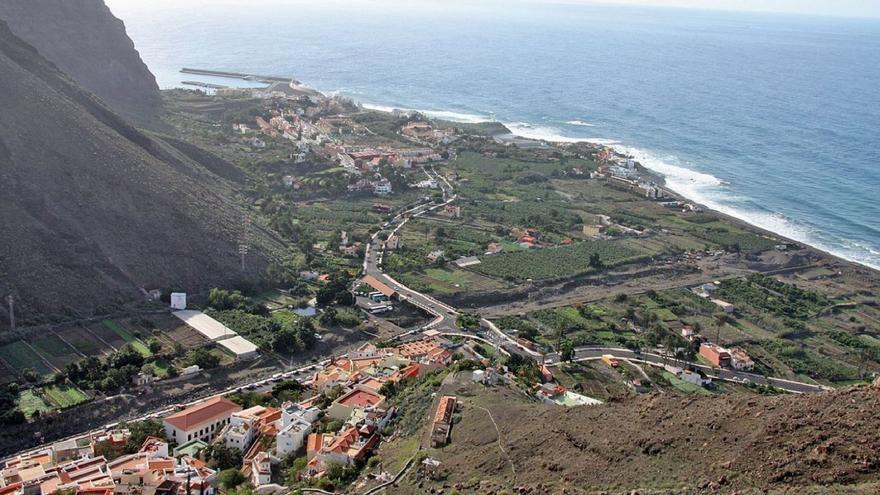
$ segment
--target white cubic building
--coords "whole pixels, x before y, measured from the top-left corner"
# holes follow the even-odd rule
[[[176,310],[186,310],[186,293],[179,292],[175,292],[170,294],[170,303],[171,309]]]

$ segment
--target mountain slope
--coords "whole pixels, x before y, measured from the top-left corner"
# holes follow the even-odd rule
[[[439,450],[428,450],[425,454],[441,461],[442,482],[427,483],[409,475],[395,493],[405,494],[428,493],[444,486],[463,494],[492,493],[546,494],[641,493],[685,494],[696,493],[790,493],[794,494],[875,493],[880,486],[880,420],[876,415],[880,402],[880,383],[820,394],[769,396],[730,395],[718,396],[678,396],[670,394],[643,396],[599,405],[570,408],[525,402],[521,394],[503,386],[483,387],[463,377],[444,384],[441,394],[456,395],[462,402],[459,421],[453,426],[451,444]]]
[[[157,124],[157,115],[161,106],[161,97],[154,77],[143,62],[126,32],[122,21],[116,18],[102,0],[2,0],[0,4],[0,20],[5,20],[14,34],[38,50],[43,56],[77,81],[79,85],[98,96],[116,112],[139,125],[151,127]]]
[[[237,244],[241,236],[243,212],[236,204],[230,184],[194,161],[189,155],[132,127],[10,31],[5,23],[0,22],[0,137],[0,237],[0,294],[15,293],[19,312],[33,322],[38,314],[89,314],[93,309],[142,297],[140,290],[176,285],[192,291],[241,279]],[[281,245],[271,234],[254,227],[248,277],[258,276]]]

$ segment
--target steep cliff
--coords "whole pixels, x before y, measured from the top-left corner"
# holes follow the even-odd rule
[[[281,245],[271,233],[252,227],[248,273],[240,273],[238,251],[244,213],[235,202],[232,185],[197,162],[199,154],[180,150],[133,127],[16,36],[0,20],[0,214],[0,294],[14,293],[18,302],[19,317],[35,322],[50,315],[67,314],[87,315],[99,307],[141,299],[141,290],[176,285],[191,291],[260,276]]]
[[[47,59],[69,75],[85,89],[94,93],[115,111],[138,125],[152,127],[156,125],[161,102],[159,90],[154,77],[143,62],[126,32],[122,21],[116,18],[102,0],[1,0],[0,5],[0,20],[5,20],[14,34],[35,48]]]

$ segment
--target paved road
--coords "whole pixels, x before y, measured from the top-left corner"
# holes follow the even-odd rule
[[[364,264],[364,272],[373,276],[394,288],[407,301],[433,314],[436,318],[429,324],[397,336],[402,338],[417,334],[429,328],[434,328],[446,332],[463,332],[454,325],[458,312],[455,308],[405,286],[384,273],[381,268],[381,260],[384,253],[381,241],[377,241],[378,236],[383,232],[389,235],[396,233],[410,220],[449,204],[457,198],[450,183],[433,169],[424,170],[429,178],[437,180],[443,190],[444,201],[438,204],[428,201],[415,206],[395,216],[373,235],[366,248]],[[686,362],[679,362],[679,366],[688,366],[694,369],[699,369],[708,375],[718,379],[742,383],[753,383],[773,386],[794,393],[822,392],[826,387],[739,371],[714,368],[696,363]],[[498,328],[488,320],[483,319],[481,323],[486,332],[481,332],[479,339],[523,356],[552,365],[559,365],[559,357],[556,353],[545,355],[524,346]],[[583,347],[575,349],[575,360],[582,360],[599,358],[605,354],[610,354],[620,359],[626,359],[660,366],[670,362],[670,358],[651,353],[638,353],[626,348]]]
[[[603,355],[610,354],[616,358],[642,362],[658,366],[668,364],[679,367],[688,367],[701,370],[707,375],[717,379],[741,383],[752,383],[771,386],[794,393],[802,393],[821,392],[830,388],[818,385],[764,376],[748,372],[715,368],[701,364],[678,360],[653,353],[643,353],[624,348],[594,347],[583,347],[575,349],[573,361],[579,361],[599,358]],[[554,353],[545,355],[545,363],[554,366],[559,364],[560,356]]]
[[[430,328],[435,328],[439,330],[448,330],[455,329],[455,321],[459,312],[454,308],[436,299],[413,290],[407,287],[382,271],[381,266],[384,254],[384,243],[377,238],[384,233],[388,236],[395,234],[412,219],[446,206],[454,201],[458,197],[454,194],[451,184],[433,169],[425,168],[425,172],[430,179],[435,179],[439,183],[443,193],[443,201],[439,203],[427,200],[400,213],[387,222],[376,232],[371,237],[365,248],[365,256],[363,266],[363,272],[376,278],[391,287],[400,294],[402,300],[426,311],[435,317],[429,324],[407,333],[415,333]]]

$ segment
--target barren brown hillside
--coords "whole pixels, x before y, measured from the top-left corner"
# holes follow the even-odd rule
[[[440,489],[447,493],[586,493],[726,493],[875,493],[880,484],[880,384],[815,395],[690,397],[655,395],[602,405],[566,409],[526,402],[521,394],[503,387],[489,388],[468,384],[446,387],[445,392],[456,394],[464,401],[460,422],[454,426],[451,445],[427,454],[440,460],[447,480],[421,483],[409,476],[399,493],[426,493]],[[499,436],[487,410],[498,425]]]

